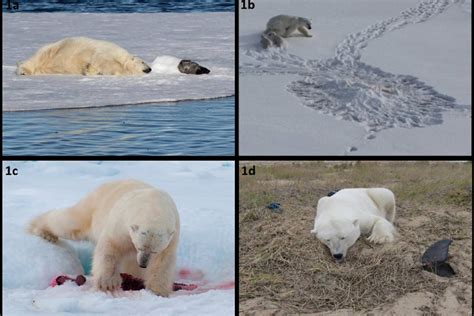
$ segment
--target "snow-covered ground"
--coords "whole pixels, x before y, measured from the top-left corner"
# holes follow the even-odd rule
[[[240,10],[239,83],[240,128],[239,143],[241,154],[283,154],[290,155],[305,154],[326,155],[330,154],[369,155],[412,155],[435,154],[451,155],[470,154],[471,114],[471,0],[342,0],[338,1],[324,0],[275,1],[259,0],[254,10]],[[297,15],[312,19],[311,39],[297,35],[287,39],[287,49],[272,48],[264,51],[260,46],[260,36],[269,18],[279,14]]]
[[[3,176],[3,272],[3,315],[30,315],[40,313],[50,315],[88,314],[131,315],[233,315],[235,308],[233,283],[235,279],[234,162],[108,162],[7,162],[2,163],[5,171],[6,165],[19,170],[19,176]],[[31,218],[50,209],[69,206],[102,183],[111,179],[135,178],[156,186],[170,193],[177,205],[181,220],[181,231],[177,267],[179,271],[191,270],[193,277],[177,276],[176,280],[200,285],[195,291],[176,291],[170,298],[159,297],[145,290],[130,292],[118,292],[113,295],[92,290],[89,280],[80,288],[72,282],[52,288],[47,286],[52,277],[65,273],[76,275],[83,273],[89,274],[92,246],[85,242],[62,242],[59,246],[53,245],[37,237],[26,234],[24,229]]]
[[[225,13],[152,13],[123,14],[89,13],[3,13],[3,111],[10,111],[101,106],[213,98],[235,95],[234,76],[235,44],[234,27],[234,12]],[[29,58],[42,46],[70,36],[84,36],[114,42],[131,53],[141,58],[151,66],[157,56],[169,55],[182,59],[190,59],[211,70],[209,75],[197,75],[151,73],[147,75],[122,77],[102,76],[89,77],[56,75],[52,76],[19,76],[15,74],[16,64]]]

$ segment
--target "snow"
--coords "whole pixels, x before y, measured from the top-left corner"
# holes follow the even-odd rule
[[[19,13],[3,15],[3,111],[10,111],[86,107],[214,98],[235,95],[234,66],[234,12],[216,13],[143,13],[117,14],[95,13]],[[150,65],[158,56],[171,56],[176,58],[189,59],[211,70],[210,74],[202,76],[153,72],[147,75],[118,77],[110,76],[92,76],[88,77],[63,75],[19,76],[15,75],[16,63],[30,58],[41,46],[71,36],[84,36],[113,42],[142,59]]]
[[[395,155],[442,154],[447,155],[470,154],[470,83],[470,1],[414,0],[389,1],[361,0],[356,1],[302,0],[297,4],[281,1],[260,1],[254,10],[241,10],[239,59],[240,69],[240,149],[242,154],[328,154],[343,155],[374,154]],[[265,50],[260,47],[260,36],[268,19],[282,13],[310,18],[313,22],[312,37],[294,36],[286,39],[287,49],[270,48]]]
[[[133,314],[148,315],[182,315],[192,313],[198,315],[234,315],[235,290],[232,285],[235,280],[234,174],[234,162],[108,162],[7,162],[2,163],[5,171],[6,165],[19,170],[19,176],[3,176],[3,298],[5,315],[30,315],[39,313],[54,315],[103,313],[113,315],[129,315]],[[156,186],[170,193],[177,205],[181,220],[181,231],[177,267],[179,271],[192,271],[191,276],[177,275],[176,281],[198,284],[198,290],[174,292],[170,298],[159,297],[145,290],[127,292],[103,293],[92,289],[89,274],[87,283],[81,287],[69,282],[57,287],[47,287],[51,278],[60,274],[78,275],[90,270],[92,245],[86,242],[62,241],[60,245],[54,245],[26,233],[25,228],[29,220],[47,210],[71,205],[103,182],[125,178],[136,178]]]
[[[179,64],[182,59],[178,58],[174,56],[159,56],[157,57],[156,57],[151,66],[153,72],[165,74],[180,74],[180,70],[179,72],[178,67]]]

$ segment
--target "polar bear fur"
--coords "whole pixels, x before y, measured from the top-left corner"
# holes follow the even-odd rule
[[[317,212],[313,229],[311,233],[316,235],[317,238],[329,248],[332,255],[337,262],[343,261],[346,256],[348,249],[356,242],[360,235],[369,235],[368,240],[374,243],[381,243],[392,242],[394,239],[395,229],[392,223],[395,218],[395,199],[394,195],[390,190],[383,188],[355,189],[345,189],[341,190],[329,197],[324,197],[319,200],[317,206]]]
[[[83,37],[73,37],[63,39],[54,43],[46,45],[41,48],[29,59],[19,64],[17,68],[17,75],[62,74],[87,75],[140,75],[150,72],[151,68],[142,60],[132,55],[124,49],[117,45],[110,42]]]
[[[176,207],[172,199],[168,194],[145,183],[134,180],[123,180],[106,183],[87,195],[74,206],[59,210],[53,210],[37,217],[29,224],[28,232],[42,237],[52,242],[56,242],[60,238],[75,240],[92,240],[96,245],[93,258],[92,271],[95,287],[103,291],[120,289],[121,281],[120,273],[128,273],[144,279],[146,288],[161,296],[167,296],[171,294],[176,261],[176,254],[180,230],[179,217]]]
[[[264,48],[273,47],[271,46],[282,47],[286,47],[286,41],[282,38],[287,38],[296,31],[298,31],[306,37],[312,37],[312,35],[307,31],[311,29],[311,21],[305,18],[301,17],[286,15],[280,15],[273,17],[267,22],[266,29],[263,33],[261,37],[261,43]]]

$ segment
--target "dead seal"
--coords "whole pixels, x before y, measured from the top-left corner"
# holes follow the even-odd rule
[[[194,74],[198,75],[202,74],[206,74],[210,73],[210,70],[190,60],[181,60],[178,66],[178,70],[182,73],[189,74]]]

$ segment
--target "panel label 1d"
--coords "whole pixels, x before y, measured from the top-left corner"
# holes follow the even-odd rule
[[[248,175],[254,176],[256,173],[255,165],[251,166],[245,166],[241,167],[241,175],[245,176]]]

